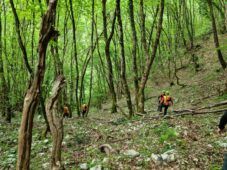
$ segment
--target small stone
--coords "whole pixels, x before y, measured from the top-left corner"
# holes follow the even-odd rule
[[[172,149],[173,150],[169,150],[164,153],[168,154],[172,154],[176,153],[176,150]]]
[[[128,150],[124,152],[124,155],[134,158],[140,155],[140,153],[134,150]]]
[[[209,144],[206,146],[210,149],[212,149],[214,147],[210,144]]]
[[[155,164],[160,165],[163,163],[162,157],[160,155],[156,154],[153,154],[152,152],[151,158],[154,162]]]
[[[177,160],[176,159],[175,154],[170,154],[172,155],[169,155],[167,159],[167,163],[173,162]]]
[[[89,169],[92,170],[102,170],[102,166],[101,165],[97,165],[91,168]]]
[[[162,154],[161,155],[163,161],[167,161],[167,160],[169,156],[168,154],[164,153]]]
[[[81,170],[87,170],[88,168],[88,167],[87,163],[82,163],[84,164],[80,164],[79,166]]]

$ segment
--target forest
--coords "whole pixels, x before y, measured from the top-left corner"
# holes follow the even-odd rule
[[[0,0],[0,136],[0,169],[35,170],[45,169],[58,170],[68,169],[95,170],[140,170],[185,169],[196,170],[212,169],[210,170],[227,169],[227,138],[225,128],[227,121],[227,0],[67,0],[63,1],[55,0]]]

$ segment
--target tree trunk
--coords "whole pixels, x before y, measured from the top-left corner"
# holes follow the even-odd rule
[[[38,64],[36,74],[35,72],[34,78],[30,87],[27,91],[24,101],[20,130],[19,134],[18,149],[17,170],[28,170],[30,165],[30,156],[32,139],[32,135],[33,121],[34,115],[38,101],[39,97],[39,93],[41,92],[41,87],[43,80],[45,72],[46,51],[47,49],[48,44],[51,38],[58,36],[58,32],[55,30],[53,26],[54,22],[54,16],[56,12],[57,0],[51,0],[49,3],[47,12],[46,13],[43,17],[40,32],[38,52],[39,56]]]
[[[133,68],[134,80],[135,94],[135,98],[136,110],[138,110],[138,97],[139,85],[138,76],[137,59],[137,55],[136,57],[137,51],[136,53],[137,47],[137,34],[135,25],[134,14],[134,9],[133,0],[130,0],[128,1],[129,9],[130,23],[132,31],[132,54]]]
[[[114,16],[111,29],[111,32],[108,38],[107,31],[107,24],[106,7],[106,1],[108,0],[102,0],[102,4],[103,12],[102,10],[103,18],[103,26],[105,42],[106,43],[105,48],[105,53],[107,62],[108,70],[108,75],[109,87],[112,98],[112,108],[111,112],[113,113],[117,112],[117,102],[116,93],[114,88],[114,84],[113,80],[114,78],[112,64],[110,53],[110,44],[114,33],[114,29],[116,17],[116,11],[114,12]]]
[[[213,32],[214,42],[218,57],[220,63],[223,69],[225,69],[227,65],[227,64],[224,59],[221,51],[219,47],[219,42],[218,35],[217,31],[215,18],[213,10],[212,1],[213,0],[207,0],[210,10],[210,15],[212,22],[212,26]]]
[[[0,10],[0,102],[1,100],[0,107],[0,112],[4,115],[6,115],[6,121],[10,123],[11,121],[11,114],[9,100],[9,93],[4,74],[4,70],[3,57],[2,55],[3,51],[2,34],[2,13]],[[4,3],[3,5],[5,5]]]
[[[127,104],[128,106],[130,119],[133,115],[133,111],[132,107],[131,96],[127,81],[126,77],[126,73],[125,58],[124,41],[123,27],[122,24],[121,13],[120,4],[120,0],[116,0],[116,13],[118,20],[119,28],[120,38],[119,36],[120,40],[120,46],[121,50],[120,48],[121,54],[121,77],[123,84],[126,97]]]
[[[32,69],[29,64],[27,54],[26,48],[23,41],[22,40],[20,29],[20,24],[19,20],[14,4],[13,0],[10,0],[11,7],[14,15],[15,23],[16,27],[17,37],[19,44],[20,47],[23,54],[24,63],[25,63],[27,69],[31,76],[31,78],[33,73]]]
[[[151,56],[150,57],[148,52],[145,32],[145,15],[143,9],[143,0],[140,0],[140,9],[141,25],[141,31],[142,37],[141,37],[146,57],[147,58],[145,70],[142,76],[142,80],[141,81],[138,95],[139,99],[139,109],[138,109],[140,113],[144,113],[144,92],[147,81],[150,73],[151,67],[155,58],[157,50],[159,43],[160,38],[162,29],[163,16],[164,10],[164,0],[161,0],[160,3],[160,10],[158,23],[157,28],[156,37],[152,50]]]
[[[52,154],[51,163],[51,169],[53,170],[57,170],[64,169],[64,167],[61,162],[61,149],[63,138],[63,111],[58,106],[58,100],[60,96],[61,91],[65,84],[65,78],[61,75],[59,75],[54,82],[51,94],[52,94],[47,101],[46,106],[46,111],[48,120],[50,127],[53,140]]]
[[[92,22],[91,27],[91,68],[90,77],[89,96],[88,105],[88,109],[86,113],[86,116],[87,118],[90,108],[92,94],[92,90],[93,74],[93,54],[94,38],[94,24],[95,20],[94,18],[95,8],[95,4],[94,0],[92,0],[92,20],[91,24]]]
[[[78,116],[80,116],[80,104],[78,95],[79,83],[79,68],[78,63],[77,52],[76,37],[76,26],[74,16],[74,14],[72,0],[68,1],[70,2],[70,9],[71,17],[73,32],[73,46],[74,56],[76,67],[76,88],[75,86],[76,90],[76,107]]]

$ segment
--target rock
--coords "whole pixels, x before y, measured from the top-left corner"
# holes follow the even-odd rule
[[[212,149],[214,147],[210,144],[209,144],[206,146],[210,149]]]
[[[97,165],[91,168],[89,169],[92,170],[102,170],[102,166],[101,165]]]
[[[124,155],[134,158],[140,155],[140,153],[134,150],[126,150],[124,153]]]
[[[151,158],[154,163],[158,165],[161,165],[163,162],[163,160],[161,156],[157,154],[153,154],[152,152]]]
[[[162,160],[168,163],[176,161],[176,151],[174,150],[170,150],[162,154],[161,155]]]
[[[79,166],[81,170],[87,170],[88,168],[88,167],[87,163],[82,163],[84,164],[80,164]]]
[[[167,160],[169,156],[168,154],[164,153],[162,154],[161,155],[163,161],[167,161]]]
[[[172,154],[176,153],[176,150],[172,149],[172,150],[167,151],[164,153],[168,154]]]
[[[169,155],[166,162],[168,163],[176,161],[176,157],[175,154],[170,154],[172,155]]]

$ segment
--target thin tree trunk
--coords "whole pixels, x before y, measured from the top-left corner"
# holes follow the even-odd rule
[[[77,52],[76,37],[76,26],[74,16],[74,14],[72,0],[69,0],[70,6],[71,19],[72,23],[73,33],[73,46],[74,56],[76,67],[76,88],[75,86],[76,90],[76,107],[78,116],[80,116],[80,108],[81,102],[80,104],[78,95],[79,83],[79,72],[78,59]]]
[[[60,94],[65,84],[65,80],[64,76],[60,75],[59,75],[54,82],[51,94],[52,94],[47,101],[46,106],[46,110],[48,121],[50,125],[51,132],[53,140],[52,156],[51,161],[51,169],[54,170],[58,170],[62,169],[63,170],[64,168],[63,164],[61,162],[61,150],[63,138],[63,120],[62,109],[59,108],[58,99],[59,101]]]
[[[135,24],[134,13],[134,9],[133,0],[130,0],[128,1],[129,9],[130,22],[132,33],[132,54],[133,68],[134,80],[135,94],[135,98],[136,110],[138,110],[138,99],[139,83],[138,76],[137,59],[137,51],[136,53],[137,49],[137,34]]]
[[[215,18],[213,10],[212,1],[213,0],[207,0],[210,10],[210,14],[212,22],[212,26],[213,32],[214,42],[218,57],[220,63],[223,69],[225,69],[227,65],[227,64],[224,59],[221,51],[219,47],[220,47],[219,44],[218,34],[217,31]]]
[[[90,109],[90,107],[92,94],[92,90],[93,74],[93,54],[94,38],[94,24],[95,20],[94,17],[95,5],[94,0],[92,0],[92,17],[91,32],[91,66],[90,81],[89,96],[88,105],[88,109],[86,113],[86,115],[87,117]]]
[[[20,47],[23,54],[24,63],[25,63],[27,69],[31,76],[31,78],[33,73],[32,69],[29,64],[27,54],[26,48],[23,41],[22,40],[20,28],[20,24],[19,20],[14,4],[13,0],[10,0],[11,7],[13,12],[15,21],[17,36],[18,42]]]
[[[118,20],[119,27],[120,39],[120,46],[121,50],[120,48],[121,54],[121,77],[123,84],[126,97],[127,104],[128,106],[130,119],[133,115],[133,111],[131,99],[131,96],[127,81],[126,77],[126,73],[125,58],[124,42],[124,38],[123,29],[121,15],[120,0],[116,0],[116,13]]]
[[[43,80],[45,72],[46,51],[47,49],[48,44],[51,38],[58,36],[58,32],[55,30],[53,26],[54,22],[54,16],[56,12],[57,0],[51,0],[49,3],[47,11],[43,18],[40,31],[39,43],[38,52],[39,56],[37,70],[32,81],[32,83],[30,87],[27,91],[24,101],[22,116],[21,124],[19,134],[18,145],[18,149],[17,170],[28,170],[30,165],[30,153],[31,151],[32,137],[33,119],[37,104],[38,104],[39,94],[41,91],[41,87]]]
[[[1,100],[0,107],[0,112],[4,115],[6,115],[6,121],[10,123],[11,121],[11,111],[9,101],[9,91],[7,86],[6,81],[4,74],[4,69],[3,58],[2,53],[3,55],[3,51],[2,34],[2,13],[0,9],[0,102]],[[3,5],[5,5],[4,3]]]
[[[163,16],[164,10],[164,0],[161,0],[160,3],[160,10],[158,23],[157,28],[156,37],[152,50],[151,56],[149,56],[148,52],[146,39],[145,32],[145,17],[143,9],[143,0],[140,0],[140,11],[142,32],[142,41],[146,57],[147,58],[145,70],[142,76],[142,80],[141,81],[138,95],[139,99],[139,111],[140,113],[144,113],[144,103],[145,99],[144,94],[145,87],[150,73],[151,67],[155,58],[157,50],[159,43],[160,38],[162,29]]]
[[[108,70],[108,75],[109,87],[112,98],[112,108],[111,112],[113,113],[117,112],[117,102],[116,93],[114,88],[114,84],[113,80],[114,78],[112,64],[110,53],[110,44],[114,33],[114,29],[116,17],[116,11],[114,12],[114,16],[111,29],[111,32],[108,38],[107,29],[107,24],[106,7],[106,1],[108,0],[102,0],[102,4],[103,24],[104,36],[106,45],[105,46],[105,53],[107,62]]]

